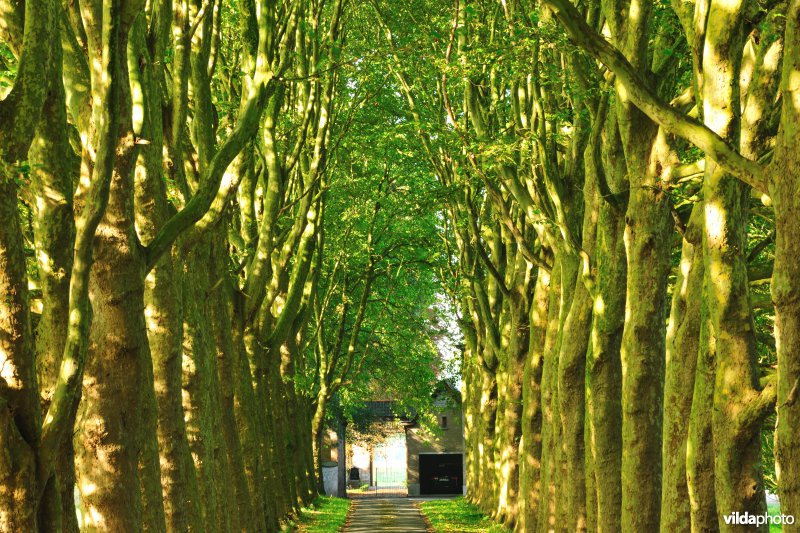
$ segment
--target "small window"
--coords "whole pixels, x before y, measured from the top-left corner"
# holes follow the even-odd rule
[[[448,421],[446,416],[442,416],[441,418],[441,422],[440,427],[443,429],[447,429],[447,427]]]

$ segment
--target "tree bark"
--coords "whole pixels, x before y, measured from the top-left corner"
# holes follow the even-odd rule
[[[208,243],[204,242],[196,246],[185,262],[187,266],[184,275],[183,295],[184,309],[183,370],[184,412],[189,443],[197,473],[203,523],[220,527],[218,512],[218,495],[216,460],[214,453],[216,436],[213,431],[211,367],[215,360],[212,355],[215,351],[213,343],[211,324],[205,313],[206,292],[210,285],[207,275],[206,259],[208,250]]]
[[[707,414],[713,410],[713,402],[716,359],[716,341],[710,329],[705,282],[702,289],[700,321],[699,351],[697,358],[691,409],[687,450],[687,486],[691,511],[691,528],[693,533],[702,532],[712,533],[718,531],[714,468],[714,447],[711,420]]]
[[[656,134],[654,125],[637,110],[626,104],[619,117],[630,179],[630,197],[626,215],[625,242],[627,261],[626,315],[621,348],[622,378],[622,480],[622,502],[621,525],[623,531],[658,530],[660,521],[661,485],[661,440],[662,420],[664,331],[667,277],[669,272],[669,247],[672,224],[668,199],[663,190],[663,177],[659,171],[668,164],[668,148],[663,133]],[[643,485],[645,479],[652,481]]]
[[[559,328],[563,305],[561,292],[562,282],[560,260],[557,254],[552,269],[549,293],[548,314],[543,363],[541,400],[542,404],[542,459],[541,482],[541,502],[538,511],[537,523],[539,530],[549,530],[557,526],[557,482],[558,472],[557,453],[559,438],[560,422],[556,403],[557,393],[556,379]]]
[[[621,484],[622,434],[621,390],[622,372],[620,355],[625,313],[626,268],[624,238],[625,223],[623,206],[611,204],[611,199],[600,200],[597,233],[596,260],[597,268],[591,337],[591,355],[587,362],[587,383],[589,390],[588,413],[593,443],[591,447],[597,491],[597,532],[619,532],[622,500]],[[607,145],[615,146],[616,150],[610,152],[604,171],[610,184],[614,185],[613,193],[620,193],[625,170],[618,168],[623,160],[615,122],[611,121],[610,133],[606,141]]]
[[[782,513],[800,517],[800,403],[800,297],[800,243],[798,222],[800,217],[800,160],[796,151],[800,138],[800,87],[796,81],[800,71],[800,1],[792,0],[786,12],[785,46],[782,75],[782,90],[784,101],[782,108],[781,124],[774,162],[774,178],[769,192],[774,201],[776,230],[775,265],[771,289],[775,310],[775,332],[778,362],[777,422],[775,451],[781,498]],[[784,525],[784,532],[800,532],[800,524]]]
[[[537,275],[529,319],[530,327],[530,339],[528,353],[524,363],[522,398],[522,435],[519,447],[520,486],[519,491],[519,508],[516,531],[537,531],[538,508],[541,502],[542,452],[542,435],[543,427],[541,394],[542,388],[542,376],[549,310],[550,273],[540,268]]]
[[[673,531],[691,531],[691,506],[687,481],[687,456],[689,437],[689,428],[700,338],[701,319],[700,306],[703,294],[702,225],[702,204],[698,203],[693,208],[692,217],[683,240],[681,257],[673,290],[672,303],[667,330],[664,396],[663,459],[662,474],[661,531],[665,533]],[[708,506],[708,501],[702,504]]]
[[[236,403],[242,400],[237,397],[236,384],[239,378],[238,359],[239,355],[232,333],[233,326],[231,305],[233,301],[233,283],[226,268],[227,250],[218,236],[212,243],[212,279],[218,279],[210,299],[212,303],[212,318],[216,340],[217,353],[216,362],[219,376],[222,419],[222,431],[235,489],[239,528],[247,531],[258,530],[259,519],[255,515],[255,502],[248,483],[246,464],[242,444],[242,438],[236,417]]]
[[[590,281],[594,275],[589,260],[594,257],[598,219],[598,166],[601,162],[596,160],[594,147],[591,143],[586,150],[588,156],[584,159],[585,175],[582,201],[575,204],[583,204],[583,221],[580,239],[581,245],[581,257],[567,257],[568,251],[564,251],[562,261],[577,261],[582,258],[581,264],[570,268],[569,278],[564,278],[564,286],[570,284],[574,287],[571,305],[563,325],[561,347],[558,360],[558,392],[566,466],[566,475],[564,487],[568,512],[568,530],[585,531],[587,527],[585,430],[586,420],[586,364],[592,324],[592,295],[590,291]]]
[[[140,449],[151,436],[144,433],[141,417],[143,389],[154,385],[147,379],[152,373],[143,307],[145,264],[134,229],[132,170],[136,151],[130,115],[131,105],[128,71],[123,52],[127,46],[127,31],[122,23],[119,4],[111,2],[93,9],[106,11],[103,17],[92,17],[87,10],[85,23],[90,29],[90,58],[101,57],[105,48],[99,36],[111,33],[110,56],[106,60],[117,64],[109,82],[118,84],[119,98],[117,112],[120,125],[106,132],[116,143],[109,203],[94,242],[95,258],[89,288],[94,315],[83,383],[83,401],[80,417],[76,460],[85,526],[99,530],[140,531],[144,525],[137,463]],[[92,70],[92,87],[108,82]],[[163,516],[163,508],[150,512],[148,516]],[[107,160],[86,163],[100,167],[108,164]],[[97,109],[94,120],[101,120],[103,110]],[[92,26],[102,20],[109,29]],[[147,524],[161,530],[164,524]],[[99,58],[93,68],[103,65]]]

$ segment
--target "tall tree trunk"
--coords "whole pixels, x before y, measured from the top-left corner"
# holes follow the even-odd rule
[[[495,466],[495,448],[498,395],[495,373],[484,368],[480,368],[479,378],[481,386],[481,407],[480,414],[482,431],[481,436],[482,440],[480,449],[481,477],[481,489],[479,499],[480,504],[486,513],[493,514],[498,507],[497,496],[498,481]]]
[[[687,471],[686,475],[691,515],[691,529],[693,533],[704,532],[712,533],[718,530],[714,475],[714,447],[711,420],[707,414],[713,410],[713,404],[716,358],[716,341],[709,326],[708,298],[706,294],[707,289],[704,282],[702,290],[700,317],[699,352],[697,358],[688,435],[686,466]]]
[[[140,406],[142,444],[139,451],[138,470],[141,482],[143,527],[143,531],[158,533],[166,532],[166,519],[161,484],[161,480],[158,431],[158,411],[154,388],[154,373],[151,360],[147,359],[143,365],[143,379],[144,385],[141,391]]]
[[[691,508],[687,478],[687,456],[689,437],[689,428],[700,338],[701,316],[700,310],[703,290],[702,227],[702,203],[694,205],[691,219],[684,236],[681,257],[673,290],[672,305],[667,329],[664,398],[664,406],[661,531],[665,533],[675,531],[691,531]]]
[[[591,354],[587,362],[587,383],[589,390],[588,414],[592,437],[591,455],[593,459],[597,496],[597,532],[604,533],[619,531],[622,505],[621,478],[622,445],[621,426],[621,389],[622,373],[620,355],[625,313],[626,275],[626,260],[624,242],[624,205],[603,193],[600,201],[595,252],[597,269],[591,338]],[[615,118],[609,118],[606,126],[604,157],[602,167],[609,190],[607,194],[620,196],[625,187],[625,175],[624,160]]]
[[[585,531],[587,527],[586,518],[585,424],[586,420],[586,364],[592,321],[592,296],[586,283],[593,277],[588,260],[578,265],[579,257],[565,257],[561,259],[576,263],[570,269],[569,277],[562,283],[574,286],[571,304],[563,325],[561,347],[558,360],[558,392],[566,466],[564,490],[568,512],[568,530]],[[589,147],[590,156],[586,161],[586,176],[583,191],[583,225],[581,235],[582,254],[593,258],[598,220],[597,183],[596,161],[591,156],[592,146]],[[562,261],[562,273],[565,266]]]
[[[24,251],[24,243],[17,212],[17,186],[9,169],[0,168],[0,217],[6,222],[0,225],[0,293],[4,296],[0,306],[0,349],[3,373],[0,385],[0,483],[0,526],[10,531],[35,531],[37,527],[36,513],[37,503],[35,447],[39,437],[40,408],[35,373],[34,350],[29,311],[28,288]]]
[[[478,339],[471,319],[466,318],[468,312],[467,305],[462,305],[462,315],[461,328],[465,335],[465,345],[462,357],[462,369],[464,384],[462,391],[462,403],[464,410],[465,461],[466,465],[465,479],[467,488],[467,499],[473,503],[477,503],[480,486],[479,430],[480,426],[479,399],[479,389],[476,385],[476,351],[478,347]]]
[[[189,443],[195,463],[198,481],[203,523],[209,526],[219,527],[218,506],[218,492],[214,453],[216,436],[213,432],[213,419],[211,401],[211,365],[215,362],[212,332],[204,308],[208,286],[206,258],[208,249],[207,241],[199,244],[185,260],[187,267],[184,276],[183,297],[184,307],[183,368],[184,409]]]
[[[778,418],[775,440],[776,469],[778,474],[782,514],[800,517],[800,424],[800,331],[800,265],[797,260],[800,255],[800,239],[794,236],[800,235],[800,197],[797,193],[800,188],[800,165],[793,148],[786,147],[783,160],[786,170],[780,174],[782,181],[775,184],[772,194],[775,204],[777,231],[774,274],[771,288],[775,307],[776,344],[778,351]],[[800,526],[795,525],[783,525],[784,531],[791,532],[800,531]],[[795,134],[797,140],[800,136]]]
[[[119,83],[119,130],[112,133],[117,143],[109,204],[94,243],[96,259],[90,280],[90,293],[94,314],[83,386],[83,407],[80,417],[79,445],[77,449],[78,477],[86,526],[102,530],[139,531],[143,526],[142,503],[140,499],[140,481],[137,469],[139,451],[151,435],[146,434],[141,422],[142,392],[146,387],[152,387],[149,350],[143,306],[145,264],[134,229],[132,170],[136,152],[130,119],[131,100],[127,69],[118,52],[116,61],[120,61],[119,76],[114,81]],[[118,27],[119,34],[119,50],[126,50],[126,39]],[[147,516],[163,516],[163,508],[157,509]],[[158,524],[148,524],[149,528],[164,528]]]
[[[65,93],[61,73],[62,52],[59,39],[53,41],[53,72],[41,120],[27,157],[32,167],[31,178],[32,190],[37,199],[32,206],[34,213],[34,240],[42,299],[42,313],[36,331],[37,374],[43,402],[47,405],[52,398],[67,337],[69,305],[69,293],[75,236],[75,218],[73,208],[73,180],[80,173],[80,159],[73,151],[69,141]],[[55,477],[49,480],[39,514],[40,527],[46,530],[76,532],[78,528],[74,499],[74,454],[72,438],[64,438],[58,454]],[[60,509],[53,508],[56,498]]]
[[[182,300],[182,273],[177,262],[181,261],[176,253],[166,253],[156,264],[146,277],[144,298],[148,340],[152,357],[153,371],[154,398],[144,398],[149,402],[154,400],[157,420],[157,461],[152,454],[145,458],[145,468],[153,469],[158,464],[159,492],[150,495],[163,500],[166,528],[170,531],[200,531],[202,522],[196,475],[188,443],[182,405],[181,369],[183,325]],[[146,244],[153,240],[172,214],[162,176],[162,152],[163,140],[161,93],[154,79],[160,71],[148,55],[146,39],[146,21],[141,16],[134,25],[131,35],[130,71],[133,89],[141,94],[144,111],[140,122],[134,125],[142,136],[151,142],[140,149],[134,175],[136,187],[136,228],[140,239]]]
[[[250,531],[258,530],[259,519],[255,516],[256,505],[248,483],[246,465],[239,428],[236,417],[236,403],[241,402],[236,393],[236,384],[239,377],[238,357],[239,353],[232,334],[233,326],[232,317],[233,285],[226,267],[227,251],[222,240],[218,237],[213,241],[212,266],[213,279],[220,280],[214,283],[215,289],[210,299],[212,303],[212,318],[216,339],[217,355],[216,360],[220,383],[220,392],[222,416],[222,431],[235,489],[239,525],[242,530]]]
[[[239,350],[238,364],[239,368],[235,393],[239,400],[236,404],[237,425],[240,429],[242,436],[242,446],[250,492],[254,495],[256,514],[263,516],[266,529],[277,527],[278,519],[275,513],[275,502],[269,499],[268,484],[273,482],[271,469],[268,461],[265,439],[266,423],[262,400],[256,394],[255,379],[253,375],[252,333],[249,326],[244,326],[242,316],[244,304],[243,299],[237,298],[234,306],[235,344]]]
[[[542,432],[543,428],[542,405],[542,374],[545,351],[549,309],[550,273],[540,267],[537,277],[530,313],[530,339],[527,357],[524,362],[522,397],[522,435],[519,447],[519,467],[520,471],[519,508],[516,531],[538,531],[537,523],[539,506],[541,501],[542,455]]]
[[[322,459],[324,451],[323,447],[324,429],[324,416],[327,400],[327,392],[323,388],[318,395],[314,408],[314,412],[311,419],[311,430],[314,447],[317,489],[321,495],[325,493]]]
[[[239,400],[234,404],[237,426],[241,435],[242,451],[249,490],[253,498],[254,514],[265,530],[278,523],[274,515],[274,505],[267,498],[266,485],[268,481],[265,457],[261,439],[263,422],[262,415],[256,399],[248,352],[245,345],[245,328],[242,321],[243,300],[234,293],[233,318],[233,344],[238,353],[234,362],[235,366],[234,396]]]
[[[84,384],[82,411],[79,416],[77,458],[78,479],[83,506],[86,511],[84,523],[99,530],[123,531],[139,531],[142,527],[142,510],[137,470],[138,454],[144,439],[141,426],[142,390],[153,385],[145,381],[149,374],[144,368],[151,363],[144,318],[144,262],[138,251],[133,225],[132,202],[132,184],[128,183],[133,149],[132,134],[128,133],[120,141],[108,208],[95,241],[95,264],[92,271],[90,291],[94,312]]]
[[[591,453],[585,453],[585,467],[586,515],[587,531],[597,531],[597,481],[595,473],[595,467],[594,458]],[[587,390],[586,397],[586,404],[584,408],[585,416],[584,450],[590,450],[593,442],[593,429],[590,423],[589,414],[589,402],[591,398],[591,393]],[[587,354],[587,360],[591,357],[592,345],[589,343]]]
[[[627,260],[626,316],[621,348],[622,378],[622,480],[622,503],[621,526],[623,531],[654,531],[659,528],[661,495],[661,439],[663,388],[664,320],[666,308],[666,288],[669,269],[669,249],[672,224],[668,197],[663,190],[661,170],[666,164],[667,156],[661,152],[668,151],[663,132],[656,139],[655,126],[643,114],[629,105],[618,114],[630,179],[630,197],[626,215],[625,241]]]
[[[27,2],[3,6],[3,39],[15,40],[18,63],[13,86],[0,102],[0,220],[0,317],[0,448],[0,529],[34,531],[37,527],[36,513],[38,498],[36,453],[40,438],[42,421],[30,311],[24,240],[18,212],[18,196],[19,163],[25,160],[41,116],[50,82],[51,40],[58,37],[54,29],[55,4],[50,2]]]
[[[506,373],[506,392],[503,422],[505,433],[500,466],[507,474],[504,480],[505,487],[503,496],[506,500],[505,506],[501,500],[501,506],[505,508],[505,518],[503,522],[510,527],[514,525],[518,518],[518,509],[520,497],[520,472],[519,455],[522,430],[524,374],[526,361],[529,355],[530,343],[530,328],[529,324],[530,314],[530,295],[526,294],[531,283],[536,281],[528,279],[519,279],[526,276],[524,263],[516,265],[518,274],[515,289],[518,293],[509,301],[510,321],[510,337],[507,356],[508,366]]]
[[[723,517],[734,512],[762,514],[767,511],[761,470],[760,421],[758,417],[751,419],[748,406],[757,395],[758,379],[755,335],[750,307],[746,264],[742,252],[746,238],[746,203],[749,198],[749,190],[734,178],[712,171],[715,175],[706,177],[705,204],[705,266],[710,325],[716,342],[716,375],[714,393],[712,424],[715,460],[715,492],[720,528],[732,531],[724,523]]]
[[[775,310],[775,332],[778,362],[777,422],[775,451],[781,498],[782,513],[800,517],[800,413],[800,303],[800,237],[800,193],[800,160],[797,149],[800,138],[800,87],[797,82],[800,70],[800,0],[790,0],[786,15],[785,46],[782,77],[783,104],[780,131],[775,153],[773,179],[770,192],[774,202],[776,231],[775,262],[771,289]],[[784,525],[784,531],[793,532],[800,531],[800,524]]]
[[[727,531],[751,529],[725,524],[724,516],[736,512],[762,514],[767,511],[761,468],[760,428],[764,414],[751,412],[751,406],[758,396],[758,378],[755,330],[750,303],[746,260],[747,228],[750,188],[718,167],[714,162],[707,161],[703,187],[705,219],[703,244],[706,292],[711,332],[716,342],[716,364],[712,419],[714,450],[715,495],[720,529]],[[740,75],[743,43],[744,3],[737,2],[725,7],[712,2],[709,11],[703,63],[704,77],[703,91],[704,119],[707,125],[724,139],[734,143],[739,139],[741,123],[739,117],[740,99],[738,82]],[[758,530],[768,530],[766,525]]]
[[[182,289],[183,285],[181,271],[175,264],[176,258],[167,253],[148,275],[145,296],[149,340],[153,358],[156,398],[158,406],[158,435],[161,460],[161,480],[168,531],[202,531],[202,518],[196,473],[188,441],[183,409],[182,366],[183,336]]]
[[[542,415],[542,442],[541,501],[538,511],[538,518],[537,522],[539,530],[548,531],[556,527],[557,521],[557,497],[558,457],[556,452],[558,448],[560,423],[556,406],[557,387],[556,383],[558,344],[561,310],[563,305],[561,292],[562,282],[560,259],[556,254],[551,275],[549,295],[547,327],[543,354],[544,360],[543,364],[541,393]]]
[[[337,455],[338,459],[337,472],[337,497],[343,498],[347,498],[347,472],[346,465],[347,461],[346,436],[346,421],[340,416],[337,421]]]

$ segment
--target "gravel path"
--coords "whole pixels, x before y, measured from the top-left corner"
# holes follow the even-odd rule
[[[384,499],[358,499],[353,501],[353,510],[348,524],[345,528],[345,533],[364,533],[385,532],[408,533],[423,533],[428,530],[418,509],[407,498],[386,498]]]

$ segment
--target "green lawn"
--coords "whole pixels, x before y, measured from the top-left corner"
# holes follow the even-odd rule
[[[351,501],[347,499],[323,496],[319,496],[309,507],[302,509],[300,517],[289,531],[308,533],[338,533],[342,528],[346,520]]]
[[[771,516],[780,515],[780,506],[776,504],[768,504],[768,511]],[[769,528],[770,533],[776,533],[782,531],[781,525],[774,524],[770,524],[770,530]]]
[[[433,527],[433,531],[437,533],[474,532],[505,533],[511,533],[509,530],[493,522],[491,518],[485,515],[475,506],[469,503],[463,498],[458,498],[426,501],[420,503],[420,508]]]

